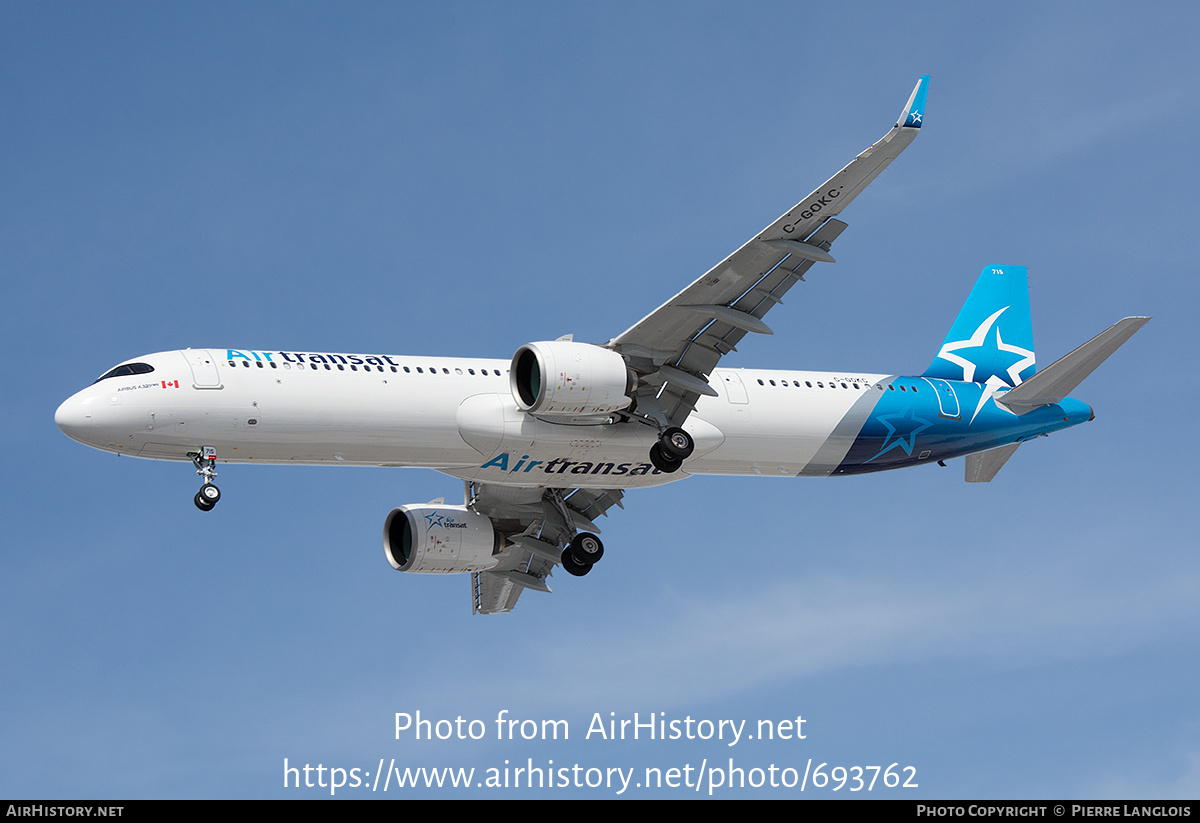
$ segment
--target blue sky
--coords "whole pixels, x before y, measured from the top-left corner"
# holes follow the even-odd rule
[[[329,789],[284,790],[283,762],[375,771],[381,758],[406,766],[489,768],[505,765],[666,768],[733,761],[740,767],[913,765],[918,789],[874,789],[885,797],[1194,797],[1200,794],[1200,564],[1196,550],[1196,440],[1186,419],[1199,400],[1186,365],[1197,346],[1196,162],[1187,147],[1198,130],[1197,12],[1189,4],[505,4],[6,4],[0,5],[0,262],[6,303],[3,495],[5,594],[0,611],[0,795],[64,798],[329,796]],[[143,353],[194,346],[503,357],[538,338],[607,341],[701,274],[887,131],[919,74],[932,74],[925,130],[915,144],[848,210],[834,268],[820,268],[770,316],[775,336],[746,341],[728,365],[916,373],[925,369],[982,266],[1002,262],[1028,265],[1039,361],[1046,364],[1127,314],[1155,319],[1075,393],[1097,410],[1094,423],[1025,446],[990,485],[963,484],[962,463],[829,481],[699,478],[631,495],[603,525],[607,557],[586,580],[556,575],[552,597],[527,593],[511,616],[471,617],[468,579],[395,574],[382,559],[379,529],[392,506],[460,495],[460,481],[418,470],[223,467],[221,505],[207,516],[194,509],[191,466],[116,458],[69,441],[52,424],[56,405],[116,363]],[[585,741],[592,717],[805,720],[805,741]],[[570,741],[397,741],[395,712],[432,718],[568,720]],[[614,796],[605,788],[462,793],[467,796]],[[718,797],[797,795],[766,789],[719,790]],[[693,796],[691,790],[641,790],[633,796]]]

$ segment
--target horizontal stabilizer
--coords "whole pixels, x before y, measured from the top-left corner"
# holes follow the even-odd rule
[[[1059,403],[1150,319],[1149,317],[1129,317],[1120,321],[1011,390],[997,397],[996,401],[1019,415],[1039,407]]]
[[[990,482],[1021,444],[1015,443],[986,451],[968,455],[966,460],[965,481],[971,483]]]

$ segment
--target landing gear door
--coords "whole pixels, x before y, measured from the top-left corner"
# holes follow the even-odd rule
[[[216,362],[209,350],[202,350],[188,349],[181,353],[187,360],[193,376],[193,387],[197,389],[219,389],[223,388]]]

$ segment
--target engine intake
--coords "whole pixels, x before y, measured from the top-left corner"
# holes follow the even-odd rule
[[[566,341],[529,343],[519,348],[513,358],[510,370],[511,389],[518,406],[525,411],[540,417],[570,417],[580,415],[604,414],[630,407],[637,378],[619,354],[609,349],[589,344]]]
[[[425,573],[464,573],[482,571],[495,565],[496,534],[489,518],[463,506],[405,505],[392,510],[385,521],[383,532],[385,555],[390,565],[398,571]]]

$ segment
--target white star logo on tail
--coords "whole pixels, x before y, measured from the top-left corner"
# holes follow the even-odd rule
[[[953,352],[966,349],[983,349],[987,347],[988,332],[998,319],[1001,314],[1010,307],[1006,306],[987,318],[967,340],[945,343],[937,356],[963,367],[963,382],[976,382],[975,377],[976,363]],[[1020,372],[1034,364],[1035,360],[1034,352],[1015,345],[1005,344],[1001,337],[999,328],[996,329],[995,346],[997,350],[1019,355],[1019,359],[1006,370],[1009,378],[1008,384],[1013,388],[1021,382]]]
[[[1018,386],[1022,381],[1019,373],[1036,363],[1034,352],[1015,345],[1005,344],[997,326],[995,337],[995,349],[1018,356],[1016,360],[1006,369],[1007,381],[997,375],[990,375],[984,383],[985,387],[971,420],[972,422],[989,399],[1000,389]],[[1010,307],[1006,306],[993,314],[982,323],[968,339],[944,344],[938,356],[963,368],[963,382],[975,382],[977,363],[955,353],[961,350],[987,349],[990,330],[1000,316]]]

